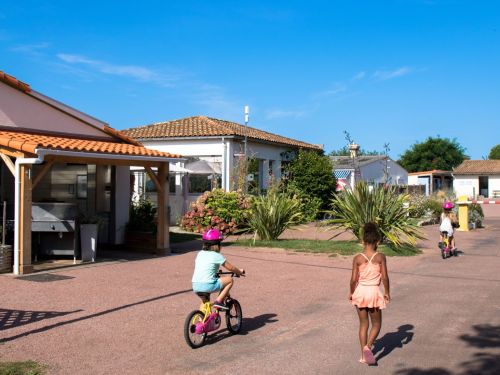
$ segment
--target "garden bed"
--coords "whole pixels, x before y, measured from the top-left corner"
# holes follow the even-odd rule
[[[226,243],[229,246],[255,247],[278,248],[297,252],[318,253],[330,254],[330,256],[345,255],[353,255],[362,251],[362,245],[357,241],[340,241],[318,240],[282,239],[283,240],[266,241],[256,240],[255,242],[251,239],[239,239],[235,241]],[[419,248],[409,245],[397,247],[384,244],[379,247],[379,251],[388,256],[412,256],[420,254],[422,252]]]
[[[46,373],[44,366],[41,365],[33,361],[27,361],[23,362],[0,362],[0,375],[6,374],[7,375],[42,375]]]

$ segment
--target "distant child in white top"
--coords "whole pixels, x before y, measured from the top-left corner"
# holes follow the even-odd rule
[[[454,208],[454,204],[451,202],[445,202],[443,205],[443,211],[441,215],[441,221],[439,231],[440,229],[440,242],[443,242],[443,237],[442,232],[447,232],[448,234],[449,242],[452,250],[456,249],[455,243],[454,232],[454,228],[457,226],[458,222],[456,217],[452,210]]]

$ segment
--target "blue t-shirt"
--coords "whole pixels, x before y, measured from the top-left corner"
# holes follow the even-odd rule
[[[216,274],[222,264],[226,261],[223,255],[215,251],[209,251],[203,250],[198,253],[195,262],[195,267],[192,279],[192,282],[201,283],[211,283],[217,280]]]

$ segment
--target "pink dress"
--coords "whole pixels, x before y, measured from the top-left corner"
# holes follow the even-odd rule
[[[377,253],[375,253],[369,260],[364,253],[359,253],[368,261],[359,266],[359,274],[358,283],[352,297],[352,304],[360,308],[378,308],[382,309],[386,307],[386,302],[380,287],[381,279],[380,264],[375,264],[371,262]]]

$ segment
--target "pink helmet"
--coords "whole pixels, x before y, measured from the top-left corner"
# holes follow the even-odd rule
[[[211,244],[216,244],[220,243],[223,239],[223,236],[221,232],[217,229],[210,229],[204,233],[202,237],[203,242]]]
[[[451,202],[448,201],[443,204],[443,209],[446,210],[450,210],[454,208],[454,204]]]

